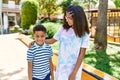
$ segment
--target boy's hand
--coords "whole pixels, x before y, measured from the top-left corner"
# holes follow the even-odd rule
[[[50,63],[50,70],[51,76],[51,80],[54,80],[54,71],[53,67],[52,58],[49,59]]]
[[[51,80],[54,80],[54,76],[51,76]]]
[[[28,47],[31,48],[33,45],[35,41],[32,41],[29,45]]]

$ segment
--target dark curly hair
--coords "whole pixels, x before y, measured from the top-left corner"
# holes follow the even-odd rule
[[[33,29],[33,33],[35,33],[35,31],[42,31],[46,33],[46,28],[42,25],[36,25]]]

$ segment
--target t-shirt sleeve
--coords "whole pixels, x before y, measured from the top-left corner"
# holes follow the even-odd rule
[[[86,33],[82,38],[81,47],[84,48],[89,48],[90,42],[90,38],[89,34]]]
[[[53,56],[53,52],[51,46],[49,49],[50,55],[50,57]]]
[[[58,31],[57,31],[53,37],[54,39],[59,40],[60,40],[60,38],[63,27],[60,27]]]
[[[34,56],[32,51],[29,49],[28,48],[27,55],[27,61],[33,61]]]

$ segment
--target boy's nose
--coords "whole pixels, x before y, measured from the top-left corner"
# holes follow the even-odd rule
[[[42,40],[42,38],[38,38],[38,40]]]

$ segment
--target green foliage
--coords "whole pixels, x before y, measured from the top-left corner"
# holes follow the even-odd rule
[[[42,23],[42,25],[44,25],[46,27],[47,31],[46,36],[47,34],[46,38],[49,39],[47,38],[52,38],[62,24],[60,23],[46,22],[48,23]],[[31,25],[29,29],[29,35],[30,33],[32,37],[33,34],[33,28],[35,25]],[[37,25],[39,24],[35,24]],[[41,24],[41,23],[40,22],[40,24]]]
[[[84,8],[88,7],[89,3],[91,3],[95,5],[96,4],[98,0],[88,0],[90,1],[86,0],[67,0],[63,1],[60,5],[62,8],[64,13],[66,7],[70,5],[79,5],[83,7]]]
[[[89,3],[89,2],[90,1],[90,3],[96,4],[98,4],[96,3],[100,0],[88,0],[84,0],[83,3]]]
[[[38,8],[38,3],[36,1],[32,0],[25,0],[22,2],[21,9],[21,25],[23,29],[29,29],[30,25],[35,24],[36,20],[37,20]]]
[[[91,4],[96,5],[98,1],[99,0],[84,0],[79,2],[82,7],[84,8],[88,8],[89,4]]]
[[[63,11],[64,13],[66,8],[66,7],[70,5],[71,5],[72,1],[73,0],[65,0],[67,1],[63,1],[60,5],[62,7]]]
[[[16,32],[22,33],[22,28],[20,28],[15,26],[9,29],[9,33],[18,33]]]
[[[86,54],[85,55],[84,62],[98,69],[111,75],[120,79],[120,75],[119,77],[120,73],[120,71],[119,66],[120,68],[120,62],[119,64],[120,60],[120,46],[119,48],[120,45],[116,45],[113,43],[114,44],[109,44],[108,42],[108,46],[107,49],[101,50],[94,50],[93,48],[94,44],[93,41],[91,41],[90,46],[89,50],[88,48]]]
[[[45,18],[41,19],[38,19],[36,24],[39,24],[48,22],[59,23],[63,23],[63,21],[56,18],[51,19]]]
[[[2,2],[7,4],[8,2],[8,0],[2,0],[4,1]]]
[[[120,8],[120,0],[113,0],[117,8]]]
[[[46,23],[44,22],[49,22],[50,19],[46,18],[41,18],[43,19],[39,19],[37,24]]]
[[[33,36],[33,29],[35,25],[31,25],[29,29],[29,34],[32,34]]]
[[[46,16],[46,14],[49,19],[50,17],[50,15],[54,13],[57,9],[58,6],[56,4],[56,0],[36,0],[38,1],[40,6],[39,9],[39,13]]]
[[[44,23],[42,24],[46,27],[47,31],[47,38],[52,38],[57,31],[58,29],[61,25],[62,24],[58,23],[46,22],[48,23]]]

